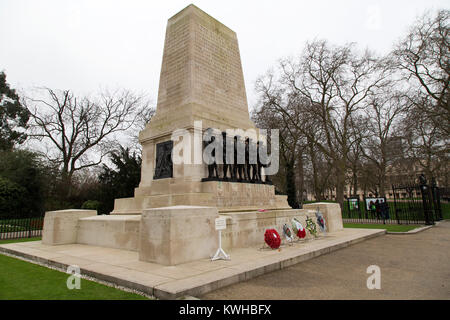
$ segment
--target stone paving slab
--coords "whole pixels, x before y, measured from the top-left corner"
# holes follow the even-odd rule
[[[340,232],[330,233],[313,240],[302,241],[288,245],[284,245],[278,250],[272,250],[264,246],[238,249],[227,252],[232,256],[230,261],[220,260],[212,262],[208,258],[175,266],[167,266],[144,262],[138,260],[138,252],[78,244],[52,246],[44,245],[40,241],[24,242],[0,245],[0,252],[24,258],[30,261],[66,270],[69,265],[79,265],[82,274],[153,295],[161,299],[175,299],[182,296],[197,296],[241,281],[245,281],[263,274],[288,267],[298,263],[330,252],[367,239],[385,234],[387,230],[369,229],[345,229]]]

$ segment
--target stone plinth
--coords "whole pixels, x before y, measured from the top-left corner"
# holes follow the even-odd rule
[[[43,243],[52,245],[76,243],[135,251],[139,252],[140,260],[166,265],[174,265],[195,260],[207,258],[214,254],[218,244],[218,235],[215,229],[215,219],[219,216],[217,208],[197,206],[176,206],[160,208],[146,209],[142,215],[104,216],[91,216],[97,213],[92,210],[66,210],[46,213],[43,235]],[[326,221],[328,232],[342,231],[342,220],[338,204],[328,203],[315,203],[307,205],[308,209],[298,209],[268,210],[262,213],[256,210],[223,212],[219,215],[227,218],[227,228],[222,231],[222,245],[225,250],[232,253],[233,249],[264,245],[264,233],[266,229],[275,229],[282,235],[282,227],[285,223],[291,228],[291,220],[295,217],[306,227],[305,221],[308,216],[316,223],[315,211],[318,207],[323,214]],[[312,238],[311,234],[307,233],[307,238]]]
[[[245,211],[263,209],[290,209],[287,200],[287,196],[279,195],[275,195],[274,185],[251,183],[243,183],[220,181],[197,182],[174,184],[169,183],[168,179],[163,179],[164,181],[154,181],[157,183],[153,187],[146,190],[147,195],[137,195],[133,198],[115,199],[115,208],[111,215],[134,215],[141,214],[144,209],[181,205],[218,207],[219,212],[232,210],[235,211]]]
[[[215,229],[215,220],[218,216],[217,208],[192,206],[176,206],[172,207],[158,208],[144,210],[141,218],[140,235],[139,260],[166,265],[175,265],[192,261],[211,257],[217,249],[218,245],[218,234]]]
[[[77,243],[82,244],[115,248],[120,249],[124,249],[134,251],[138,251],[140,223],[140,215],[116,216],[101,215],[79,219],[77,238]]]
[[[45,214],[42,238],[42,243],[48,245],[69,244],[77,242],[77,233],[79,225],[79,219],[84,217],[97,216],[97,210],[81,210],[69,209],[71,210],[50,211]]]
[[[343,229],[342,215],[340,205],[337,203],[319,203],[303,204],[304,209],[314,210],[315,212],[319,208],[323,215],[326,223],[327,231],[332,232],[339,231]]]

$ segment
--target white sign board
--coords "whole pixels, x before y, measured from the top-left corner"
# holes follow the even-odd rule
[[[366,204],[366,209],[367,211],[371,210],[370,208],[371,204],[375,204],[378,199],[379,203],[383,203],[385,202],[385,198],[383,197],[377,197],[379,198],[373,197],[369,197],[371,198],[365,198]]]
[[[218,230],[222,230],[226,229],[226,218],[222,217],[218,218],[216,218],[215,221],[215,229]]]

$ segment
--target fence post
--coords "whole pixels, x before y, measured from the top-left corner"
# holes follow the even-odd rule
[[[430,216],[431,213],[429,204],[430,202],[430,191],[427,185],[426,186],[426,182],[425,178],[421,179],[420,180],[420,188],[422,195],[423,210],[424,214],[425,222],[426,225],[433,225],[435,221],[431,221]]]
[[[31,238],[31,234],[32,222],[32,218],[28,218],[28,238]]]
[[[439,220],[443,220],[442,207],[441,208],[440,195],[440,188],[438,187],[436,187],[436,196],[437,204],[439,215]]]
[[[366,219],[368,219],[368,213],[366,201],[366,197],[364,194],[363,199],[363,203],[365,214]]]
[[[441,208],[440,199],[440,191],[438,187],[437,186],[435,178],[433,176],[431,186],[431,191],[432,199],[434,210],[435,216],[437,221],[443,220],[442,212]]]
[[[392,188],[394,199],[394,209],[397,222],[397,224],[401,225],[400,224],[400,221],[398,215],[397,208],[397,204],[396,189],[394,185],[395,184],[392,184]]]

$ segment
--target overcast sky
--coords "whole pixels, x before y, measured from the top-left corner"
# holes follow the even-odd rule
[[[70,1],[55,0],[0,0],[0,69],[6,72],[8,82],[15,88],[27,90],[34,86],[46,86],[56,89],[71,89],[81,94],[97,92],[99,88],[114,88],[121,87],[147,93],[156,103],[166,24],[168,19],[192,2],[180,0],[152,1],[124,0],[117,1],[111,0]],[[276,1],[252,0],[197,0],[194,4],[236,32],[238,37],[250,109],[255,103],[254,82],[259,75],[263,74],[281,57],[298,54],[307,40],[323,38],[337,44],[356,42],[363,48],[368,47],[381,54],[388,52],[394,42],[402,36],[417,16],[427,10],[450,8],[450,1],[432,0],[374,0],[370,1],[336,0],[280,0]]]

